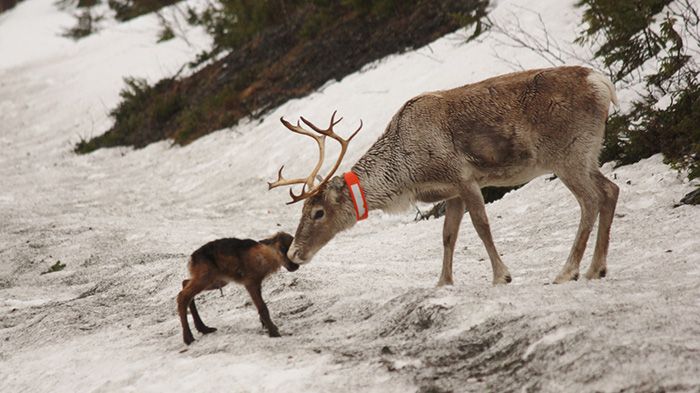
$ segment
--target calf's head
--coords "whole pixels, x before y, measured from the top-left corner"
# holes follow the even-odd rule
[[[296,271],[299,267],[299,265],[290,260],[287,255],[292,244],[294,239],[291,235],[285,232],[279,232],[272,237],[268,239],[261,241],[261,243],[266,244],[279,250],[281,254],[283,261],[282,260],[283,265],[287,270],[291,272]]]

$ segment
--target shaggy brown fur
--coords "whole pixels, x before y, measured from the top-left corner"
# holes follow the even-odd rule
[[[422,94],[408,101],[394,116],[381,137],[352,168],[365,191],[368,210],[401,211],[418,201],[427,202],[447,201],[443,238],[443,267],[438,285],[453,284],[452,261],[460,224],[466,207],[476,232],[484,244],[492,265],[494,285],[511,282],[511,276],[495,247],[480,188],[488,186],[511,186],[523,184],[540,175],[553,172],[573,194],[581,206],[581,217],[576,237],[567,261],[554,282],[558,283],[578,279],[581,260],[595,220],[599,217],[598,234],[592,262],[585,278],[596,279],[606,275],[609,236],[619,191],[617,186],[599,171],[598,162],[610,103],[617,103],[613,84],[601,74],[583,67],[559,67],[533,70],[503,75],[453,89]],[[341,175],[328,180],[315,195],[306,200],[289,256],[296,263],[305,264],[336,234],[353,226],[357,220],[347,187]]]
[[[266,277],[283,266],[290,271],[294,271],[299,267],[287,258],[286,254],[293,240],[292,236],[281,231],[271,238],[258,241],[247,239],[225,238],[209,242],[195,251],[192,255],[189,262],[190,279],[184,280],[182,284],[183,288],[177,297],[178,311],[183,331],[183,340],[188,345],[194,341],[187,319],[187,308],[189,307],[197,330],[205,335],[217,330],[205,325],[200,318],[193,298],[202,291],[220,289],[232,281],[244,285],[258,310],[261,323],[268,331],[270,337],[280,337],[279,331],[270,318],[268,309],[261,295],[261,284]]]

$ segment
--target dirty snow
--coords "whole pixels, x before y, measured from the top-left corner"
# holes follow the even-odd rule
[[[424,91],[452,87],[511,70],[493,56],[498,47],[490,37],[463,45],[464,33],[454,33],[416,51],[387,58],[304,99],[290,101],[261,120],[214,133],[182,149],[163,141],[138,151],[119,147],[79,157],[70,152],[74,142],[109,128],[108,110],[116,105],[123,75],[145,77],[152,81],[173,73],[210,41],[199,30],[190,31],[191,46],[177,40],[156,45],[158,22],[152,15],[114,26],[77,43],[56,37],[66,17],[47,0],[27,0],[0,17],[0,273],[0,391],[36,392],[191,391],[273,392],[622,391],[696,391],[700,390],[700,208],[673,205],[695,187],[656,156],[631,166],[603,171],[622,188],[609,256],[608,278],[599,281],[549,285],[565,260],[578,223],[578,206],[561,182],[541,177],[487,207],[497,245],[515,280],[509,286],[493,287],[487,254],[465,218],[455,257],[455,287],[435,288],[441,265],[441,220],[414,223],[410,213],[393,216],[372,212],[368,221],[339,236],[298,272],[274,275],[264,286],[264,296],[284,337],[270,340],[263,332],[246,293],[236,286],[201,296],[200,310],[206,323],[220,329],[187,347],[183,344],[174,304],[189,253],[206,241],[225,236],[262,238],[280,229],[294,232],[300,206],[286,206],[285,192],[266,192],[266,182],[284,162],[290,174],[302,171],[316,158],[313,144],[284,131],[276,119],[303,115],[322,123],[336,107],[345,118],[348,131],[361,118],[366,122],[344,165],[348,168],[376,139],[395,110],[409,97]],[[551,0],[536,2],[502,0],[494,7],[494,17],[509,18],[524,5],[541,13],[551,34],[569,42],[580,17],[570,1]],[[530,52],[508,49],[507,55],[529,67],[546,65]],[[40,275],[58,260],[68,265],[62,272]],[[42,29],[29,28],[35,17],[47,22]],[[536,22],[532,13],[522,13],[523,25]]]

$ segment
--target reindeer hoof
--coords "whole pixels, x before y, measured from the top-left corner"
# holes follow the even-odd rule
[[[577,281],[579,277],[579,272],[577,271],[575,272],[563,272],[559,274],[553,282],[553,284],[561,284],[570,281]]]
[[[273,330],[269,332],[269,337],[274,337],[272,338],[281,337],[280,333],[276,330]]]
[[[451,279],[443,279],[441,278],[438,283],[437,286],[438,287],[449,286],[453,285],[453,280]]]
[[[496,285],[504,285],[509,283],[512,282],[512,278],[510,274],[506,274],[506,275],[500,277],[494,278],[493,283],[494,287]]]
[[[217,328],[204,326],[201,330],[200,328],[199,331],[203,334],[207,334],[212,333],[217,331]]]
[[[186,334],[184,337],[183,335],[183,340],[186,345],[190,345],[194,340],[193,336],[191,335],[187,336]]]
[[[593,279],[598,279],[606,277],[607,272],[606,268],[604,268],[599,271],[595,272],[597,271],[591,269],[587,272],[585,277],[590,280]]]

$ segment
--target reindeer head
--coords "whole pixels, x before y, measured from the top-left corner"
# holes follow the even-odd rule
[[[281,122],[292,132],[311,137],[317,142],[319,149],[319,161],[307,178],[289,179],[284,179],[282,175],[283,166],[278,173],[278,180],[269,184],[269,189],[285,185],[302,184],[301,194],[295,195],[291,188],[289,192],[292,199],[288,204],[304,200],[301,218],[292,244],[288,252],[288,256],[294,263],[303,264],[309,262],[318,250],[331,240],[336,234],[353,226],[356,221],[356,214],[345,183],[341,177],[332,177],[337,170],[346,152],[349,143],[362,127],[362,121],[356,131],[348,139],[343,139],[333,131],[333,127],[339,123],[342,119],[335,120],[336,111],[331,118],[330,125],[326,130],[320,129],[301,116],[301,121],[311,128],[315,134],[303,129],[300,123],[293,125],[282,118]],[[340,142],[341,149],[338,159],[328,174],[316,185],[317,176],[324,160],[326,136]]]

